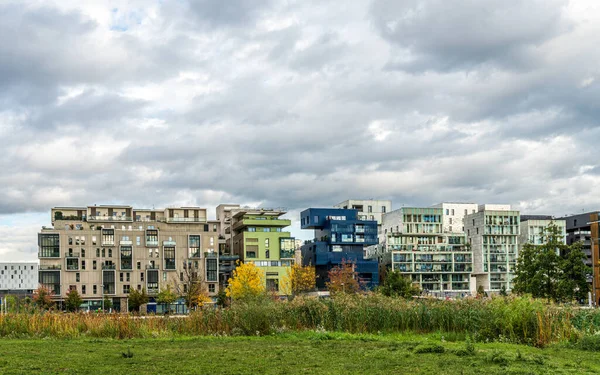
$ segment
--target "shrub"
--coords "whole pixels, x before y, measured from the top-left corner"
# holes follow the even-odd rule
[[[422,344],[424,345],[419,345],[415,347],[414,352],[415,354],[430,353],[443,353],[445,352],[445,348],[441,345],[437,344]]]
[[[582,350],[589,351],[600,351],[600,335],[593,335],[589,336],[584,336],[577,342],[576,347]]]

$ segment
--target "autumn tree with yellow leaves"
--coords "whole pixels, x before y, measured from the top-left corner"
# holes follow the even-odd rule
[[[239,300],[255,298],[265,294],[265,285],[263,271],[257,267],[254,263],[244,263],[238,261],[235,269],[233,272],[233,277],[228,280],[229,285],[226,290],[226,295],[234,300]]]
[[[286,289],[287,294],[296,295],[302,293],[309,292],[314,290],[316,285],[316,276],[315,267],[311,265],[305,266],[300,265],[302,264],[293,264],[288,270],[286,280],[289,291],[289,293]]]
[[[358,279],[358,274],[356,271],[354,262],[343,260],[341,264],[334,267],[328,272],[329,281],[326,284],[328,289],[332,295],[343,293],[358,293],[361,289],[361,285]]]

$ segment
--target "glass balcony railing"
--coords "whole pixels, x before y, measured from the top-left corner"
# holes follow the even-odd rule
[[[131,216],[110,216],[106,215],[108,216],[88,216],[87,219],[88,222],[97,221],[104,222],[108,222],[129,221],[133,221]]]

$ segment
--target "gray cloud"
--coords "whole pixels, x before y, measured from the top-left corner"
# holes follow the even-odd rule
[[[293,214],[309,206],[327,206],[352,197],[392,198],[395,205],[430,205],[443,200],[510,203],[528,213],[566,214],[600,206],[595,186],[600,182],[596,140],[600,138],[598,93],[598,52],[588,47],[598,40],[599,9],[556,1],[499,2],[392,1],[350,2],[341,8],[337,2],[135,2],[118,9],[65,0],[40,7],[34,2],[0,4],[0,136],[4,146],[0,166],[0,216],[21,219],[0,229],[18,228],[18,237],[3,244],[10,259],[35,252],[35,237],[26,240],[36,225],[46,225],[50,206],[125,203],[148,207],[179,204],[213,207],[222,202],[288,207]]]

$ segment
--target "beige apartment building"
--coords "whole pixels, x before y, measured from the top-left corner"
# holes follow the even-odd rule
[[[224,239],[219,239],[220,222],[208,220],[206,209],[197,207],[187,207],[156,209],[140,209],[122,205],[103,205],[82,207],[56,207],[51,209],[52,228],[43,227],[38,236],[40,266],[39,271],[39,282],[54,292],[56,300],[62,301],[70,289],[76,289],[84,300],[86,306],[92,309],[100,307],[104,297],[112,299],[113,309],[126,311],[128,294],[132,290],[145,288],[153,301],[160,289],[168,284],[175,288],[184,289],[190,277],[203,283],[210,296],[218,293],[219,255],[219,244],[224,245]]]

